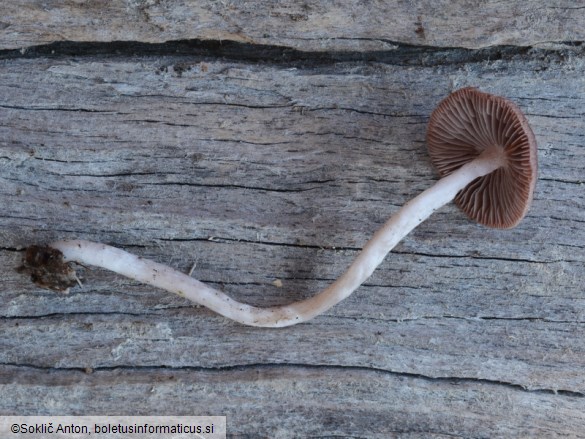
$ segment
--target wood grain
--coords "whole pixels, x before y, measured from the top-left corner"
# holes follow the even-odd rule
[[[213,370],[158,368],[75,371],[28,369],[5,367],[0,369],[0,384],[15,398],[24,402],[22,411],[28,413],[53,414],[57,412],[74,413],[150,415],[155,407],[157,414],[179,415],[196,413],[227,416],[228,437],[241,438],[269,437],[276,439],[295,437],[363,437],[384,439],[388,438],[507,437],[577,437],[584,421],[582,399],[540,392],[527,392],[505,385],[459,379],[430,380],[423,377],[401,375],[364,368],[254,365],[256,366]],[[12,407],[2,401],[1,411],[11,411]]]
[[[514,49],[507,57],[492,59],[484,52],[438,47],[415,55],[404,45],[380,54],[360,45],[346,62],[329,61],[309,51],[303,61],[280,58],[246,59],[257,42],[326,51],[342,49],[331,36],[323,47],[301,28],[281,26],[281,33],[296,33],[298,46],[286,39],[252,40],[245,55],[232,58],[166,53],[167,45],[155,54],[116,52],[117,44],[102,46],[108,54],[96,54],[83,42],[52,54],[2,52],[0,58],[0,207],[0,397],[0,414],[177,414],[228,415],[228,438],[371,437],[585,437],[585,196],[584,189],[585,147],[585,59],[582,48]],[[303,325],[277,330],[243,327],[180,298],[97,269],[80,268],[84,285],[65,297],[38,289],[16,271],[26,245],[73,237],[109,243],[188,272],[195,264],[193,276],[247,302],[261,306],[287,303],[314,294],[341,274],[375,230],[404,203],[438,179],[426,153],[425,130],[431,110],[450,92],[468,85],[513,99],[527,115],[539,143],[539,178],[531,211],[517,228],[501,232],[474,224],[450,204],[409,235],[355,294],[323,315]],[[76,38],[83,24],[87,41],[103,41],[75,13],[59,37],[31,27],[29,45]],[[141,8],[180,27],[178,2],[127,2],[125,13]],[[474,39],[424,29],[430,44],[477,47]],[[9,5],[11,25],[0,30],[2,48],[20,47],[8,35],[16,25],[26,30],[29,18]],[[41,25],[46,31],[59,8],[82,11],[79,3],[48,7]],[[529,34],[493,36],[515,44],[533,44]],[[145,28],[129,24],[128,39],[148,41]],[[103,40],[114,39],[119,4],[112,13]],[[230,20],[241,20],[248,2],[236,2]],[[566,16],[557,34],[573,33],[571,17]],[[520,4],[508,1],[497,24],[505,29],[506,10]],[[385,28],[403,36],[386,38],[412,43],[402,29]],[[219,38],[192,34],[168,34],[175,38]],[[568,11],[561,5],[544,22]],[[41,5],[31,0],[26,8],[36,13]],[[436,13],[436,20],[450,20],[451,15]],[[330,31],[313,23],[316,32]]]
[[[352,0],[341,2],[326,2],[315,0],[282,3],[268,0],[253,1],[231,0],[220,1],[150,0],[134,0],[102,2],[49,2],[42,0],[17,0],[3,3],[0,9],[0,38],[5,49],[21,49],[59,41],[105,42],[120,41],[137,41],[155,43],[178,40],[231,41],[261,45],[275,45],[307,51],[381,51],[397,49],[397,43],[422,46],[480,48],[498,45],[533,46],[585,40],[583,5],[581,1],[558,0],[552,3],[545,0],[524,1],[474,0],[372,1]]]

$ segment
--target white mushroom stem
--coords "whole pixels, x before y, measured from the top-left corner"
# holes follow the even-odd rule
[[[63,253],[65,261],[101,267],[131,278],[180,295],[206,307],[228,318],[246,325],[265,327],[284,327],[306,321],[324,312],[347,297],[367,279],[390,251],[400,240],[435,211],[453,199],[457,193],[476,178],[489,174],[503,165],[503,160],[495,148],[483,153],[477,158],[441,180],[406,204],[375,233],[345,273],[328,287],[312,297],[289,305],[264,308],[243,304],[191,277],[166,266],[134,255],[120,249],[103,244],[80,240],[57,241],[50,245]]]

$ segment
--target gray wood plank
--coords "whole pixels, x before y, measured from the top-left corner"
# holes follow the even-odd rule
[[[365,52],[396,49],[396,43],[423,46],[481,48],[498,45],[535,46],[584,41],[585,18],[583,1],[558,0],[552,3],[546,0],[522,1],[474,0],[440,1],[427,0],[412,2],[399,1],[367,2],[356,0],[341,2],[325,2],[317,0],[281,3],[267,0],[253,1],[207,1],[187,2],[179,0],[156,1],[64,2],[49,2],[38,0],[17,0],[3,3],[0,8],[0,49],[20,49],[61,41],[107,42],[116,41],[136,41],[158,43],[176,40],[231,41],[249,44],[282,46],[307,51],[323,51],[332,50]]]
[[[513,60],[423,67],[370,63],[343,63],[302,67],[276,63],[257,64],[181,57],[41,58],[0,60],[0,260],[0,361],[0,413],[108,413],[112,401],[133,414],[149,413],[162,406],[203,414],[228,414],[234,437],[277,437],[351,435],[359,437],[527,437],[583,436],[585,401],[585,293],[582,274],[585,268],[584,123],[584,61],[577,50],[544,60],[530,54]],[[361,289],[344,302],[307,324],[280,330],[254,329],[232,323],[184,300],[100,270],[81,269],[85,286],[64,297],[40,290],[15,271],[25,246],[55,239],[86,238],[117,245],[187,272],[196,261],[194,276],[255,305],[271,305],[307,297],[337,278],[380,224],[404,203],[437,180],[423,144],[427,122],[433,107],[453,89],[468,85],[511,98],[524,109],[539,141],[540,174],[533,207],[519,227],[508,231],[490,230],[470,222],[454,206],[445,207],[403,241]],[[251,413],[265,413],[251,422]]]
[[[88,371],[70,370],[44,370],[9,367],[0,368],[0,386],[14,398],[27,402],[19,413],[46,414],[61,412],[72,414],[152,414],[191,415],[195,413],[227,416],[228,437],[241,438],[352,437],[382,438],[523,437],[581,437],[584,420],[582,398],[541,392],[522,392],[515,388],[486,382],[453,379],[435,380],[362,368],[279,366],[256,366],[214,370],[154,368]],[[0,413],[13,413],[13,407],[0,400]]]

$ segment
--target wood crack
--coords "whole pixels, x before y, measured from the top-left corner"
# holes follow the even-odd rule
[[[186,40],[177,40],[161,43],[149,43],[133,41],[94,42],[62,41],[28,47],[24,50],[18,49],[0,50],[0,59],[41,58],[96,57],[95,56],[114,58],[133,56],[179,56],[231,59],[232,61],[255,62],[287,66],[310,66],[329,65],[341,62],[377,62],[390,65],[411,66],[426,66],[455,65],[490,62],[522,58],[538,60],[545,56],[565,58],[565,54],[558,50],[544,49],[527,46],[499,45],[476,49],[471,49],[456,47],[440,47],[409,44],[376,38],[346,38],[351,41],[380,41],[391,46],[391,50],[357,51],[348,50],[320,51],[304,51],[284,46],[226,41],[190,39]],[[574,52],[582,49],[583,41],[563,41],[563,46]]]
[[[92,113],[109,114],[116,115],[129,114],[127,113],[122,113],[118,111],[114,111],[100,110],[84,108],[76,108],[54,107],[27,107],[23,106],[11,105],[0,104],[0,108],[21,110],[26,111],[48,111],[55,112],[53,111],[68,112],[75,112]]]
[[[236,242],[250,244],[293,248],[325,250],[338,252],[342,251],[357,252],[361,251],[361,247],[341,246],[331,246],[308,244],[289,243],[285,242],[242,239],[215,236],[206,238],[159,238],[160,241],[173,242],[186,242],[209,241],[224,243]],[[448,254],[402,251],[393,250],[392,254],[419,256],[433,258],[458,259],[466,259],[492,261],[510,262],[517,263],[540,264],[544,265],[549,264],[564,263],[579,263],[580,261],[576,260],[560,259],[540,260],[521,258],[470,255],[460,254]]]
[[[404,323],[422,320],[440,320],[447,319],[469,321],[506,321],[529,322],[536,322],[556,324],[574,324],[581,325],[585,324],[585,321],[573,320],[556,320],[543,317],[525,316],[506,317],[504,316],[467,316],[445,315],[423,315],[421,316],[398,318],[385,318],[363,317],[359,317],[360,320],[374,321],[379,322]],[[333,316],[329,316],[330,318],[347,319],[355,320],[357,317]],[[365,288],[374,286],[372,285],[364,285]]]
[[[364,366],[294,363],[250,363],[221,366],[211,366],[207,367],[195,366],[180,366],[180,367],[161,365],[154,366],[124,365],[93,367],[91,373],[102,372],[113,372],[120,371],[143,372],[158,371],[183,372],[228,373],[234,371],[272,369],[327,370],[341,373],[349,371],[391,375],[396,377],[431,382],[441,382],[456,385],[466,383],[471,384],[504,387],[523,392],[554,395],[559,397],[584,398],[585,392],[565,389],[531,388],[522,385],[506,381],[484,378],[449,376],[433,376],[416,373]],[[0,363],[0,367],[4,367],[52,372],[86,372],[86,368],[78,367],[60,367],[44,366],[26,363]]]
[[[148,182],[140,183],[143,185],[154,185],[158,187],[165,186],[174,186],[197,187],[213,188],[232,189],[240,189],[265,192],[286,193],[300,193],[320,189],[320,187],[314,187],[298,189],[276,188],[272,188],[260,186],[253,186],[230,184],[205,184],[186,182],[170,182],[166,181],[164,182],[156,182],[152,183]],[[141,175],[139,174],[131,174],[134,175]]]

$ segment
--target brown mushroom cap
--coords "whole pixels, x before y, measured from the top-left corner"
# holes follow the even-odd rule
[[[537,147],[534,135],[524,115],[516,105],[504,98],[481,92],[469,86],[452,93],[440,103],[431,116],[427,132],[427,143],[432,162],[437,169],[441,177],[448,175],[463,165],[479,156],[485,149],[495,147],[503,149],[507,164],[487,175],[476,179],[457,194],[454,201],[470,218],[488,227],[509,228],[516,226],[526,214],[531,204],[537,176]]]

